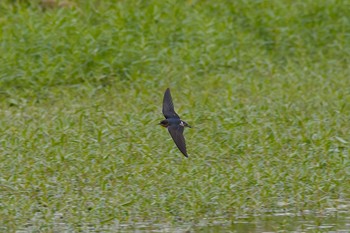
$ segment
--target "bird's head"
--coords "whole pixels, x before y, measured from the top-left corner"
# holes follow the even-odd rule
[[[164,127],[168,127],[169,126],[169,122],[167,120],[163,120],[158,124]]]

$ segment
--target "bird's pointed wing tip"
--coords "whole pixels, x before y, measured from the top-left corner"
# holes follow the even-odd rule
[[[183,135],[184,128],[179,126],[172,126],[167,128],[173,140],[180,151],[185,157],[188,157],[186,147],[185,139]]]
[[[175,112],[173,103],[171,95],[170,90],[171,89],[167,88],[164,94],[163,103],[162,111],[165,118],[169,118],[173,117],[175,118],[179,118],[179,117],[176,112]]]

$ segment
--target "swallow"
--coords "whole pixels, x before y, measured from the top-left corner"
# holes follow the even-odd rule
[[[188,156],[186,148],[186,144],[184,136],[183,137],[184,128],[187,127],[191,128],[191,126],[189,125],[184,121],[180,119],[179,115],[175,112],[173,103],[169,88],[167,88],[164,94],[162,112],[164,116],[166,119],[161,121],[159,124],[167,129],[176,145],[185,157],[189,157]]]

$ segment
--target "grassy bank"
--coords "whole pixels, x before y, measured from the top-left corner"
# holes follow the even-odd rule
[[[350,74],[350,17],[347,13],[350,4],[346,1],[233,1],[220,1],[216,3],[208,1],[155,1],[113,1],[95,2],[77,1],[70,7],[43,9],[34,3],[21,3],[1,2],[0,7],[0,60],[0,196],[0,230],[27,229],[54,231],[60,222],[72,230],[92,228],[108,229],[118,223],[148,222],[170,224],[197,223],[207,217],[209,221],[218,217],[233,221],[239,216],[284,211],[298,213],[309,210],[321,212],[328,208],[349,208],[349,154]],[[184,158],[174,145],[167,131],[156,125],[163,117],[161,113],[162,96],[167,87],[171,88],[175,106],[181,117],[194,127],[185,131],[190,159]]]

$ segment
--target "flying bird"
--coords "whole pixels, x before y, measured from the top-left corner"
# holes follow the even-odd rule
[[[162,110],[163,114],[166,119],[161,121],[159,124],[164,127],[167,128],[173,140],[178,148],[186,158],[188,156],[186,148],[186,144],[184,136],[183,137],[184,128],[187,127],[191,128],[191,126],[186,123],[187,122],[181,120],[178,114],[175,112],[173,103],[169,88],[167,88],[164,94],[163,102],[163,106]]]

